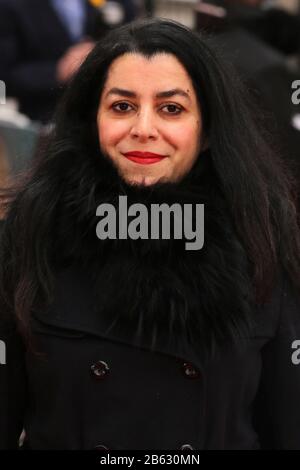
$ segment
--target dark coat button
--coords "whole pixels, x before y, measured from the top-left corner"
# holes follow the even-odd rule
[[[95,450],[102,451],[103,451],[109,450],[109,448],[103,445],[97,445],[96,447],[95,445]]]
[[[97,362],[91,366],[91,372],[94,378],[98,379],[102,379],[105,378],[110,371],[110,370],[106,362],[102,361],[99,361]]]
[[[185,451],[190,450],[194,450],[194,448],[189,444],[185,444],[181,446],[180,449],[180,450]]]
[[[200,372],[190,363],[185,362],[183,365],[183,370],[184,374],[187,378],[194,379],[199,378],[200,376]]]

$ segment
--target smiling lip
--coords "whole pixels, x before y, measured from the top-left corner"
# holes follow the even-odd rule
[[[147,152],[131,151],[133,152],[128,152],[123,154],[125,157],[132,161],[136,163],[143,164],[150,164],[158,162],[162,160],[162,159],[166,157],[164,155],[156,154],[151,152]]]

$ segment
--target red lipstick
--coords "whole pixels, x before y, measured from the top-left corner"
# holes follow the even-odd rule
[[[150,164],[158,162],[162,160],[166,156],[150,152],[130,151],[132,152],[127,152],[123,154],[125,157],[132,161],[136,163],[143,164]]]

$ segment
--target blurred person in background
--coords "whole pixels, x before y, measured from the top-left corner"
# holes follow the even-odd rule
[[[94,45],[94,41],[100,38],[109,29],[102,16],[100,6],[103,2],[96,0],[0,0],[0,78],[5,81],[8,95],[16,97],[19,103],[20,111],[34,120],[45,122],[51,119],[52,112],[63,88],[83,61]]]
[[[105,21],[111,28],[120,26],[136,19],[145,15],[144,0],[107,0],[102,5],[101,9]]]
[[[269,45],[275,49],[286,55],[299,53],[300,45],[300,20],[299,15],[294,15],[277,6],[271,0],[204,0],[202,3],[214,5],[226,9],[226,21],[230,22],[243,27]]]
[[[113,0],[117,3],[122,7],[124,13],[123,22],[124,23],[126,23],[132,21],[137,18],[141,8],[141,1],[133,0]]]
[[[300,182],[300,105],[294,105],[291,99],[292,93],[291,86],[294,80],[300,79],[300,69],[292,69],[287,66],[287,55],[298,52],[299,48],[300,25],[298,17],[277,8],[267,7],[267,3],[261,0],[206,0],[198,4],[197,11],[197,30],[206,30],[212,33],[212,40],[222,52],[225,59],[233,63],[246,83],[265,118],[265,124],[271,132],[295,177]],[[297,201],[300,205],[300,195]]]

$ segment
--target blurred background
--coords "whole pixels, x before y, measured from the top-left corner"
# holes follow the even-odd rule
[[[4,187],[17,175],[26,169],[51,128],[51,121],[54,108],[66,85],[95,43],[109,30],[138,18],[149,16],[161,17],[174,19],[197,31],[207,31],[226,61],[234,64],[255,101],[260,103],[261,111],[267,117],[266,125],[278,143],[283,156],[291,167],[296,178],[300,183],[300,106],[292,97],[296,80],[300,80],[300,0],[82,0],[0,0],[0,187]]]

